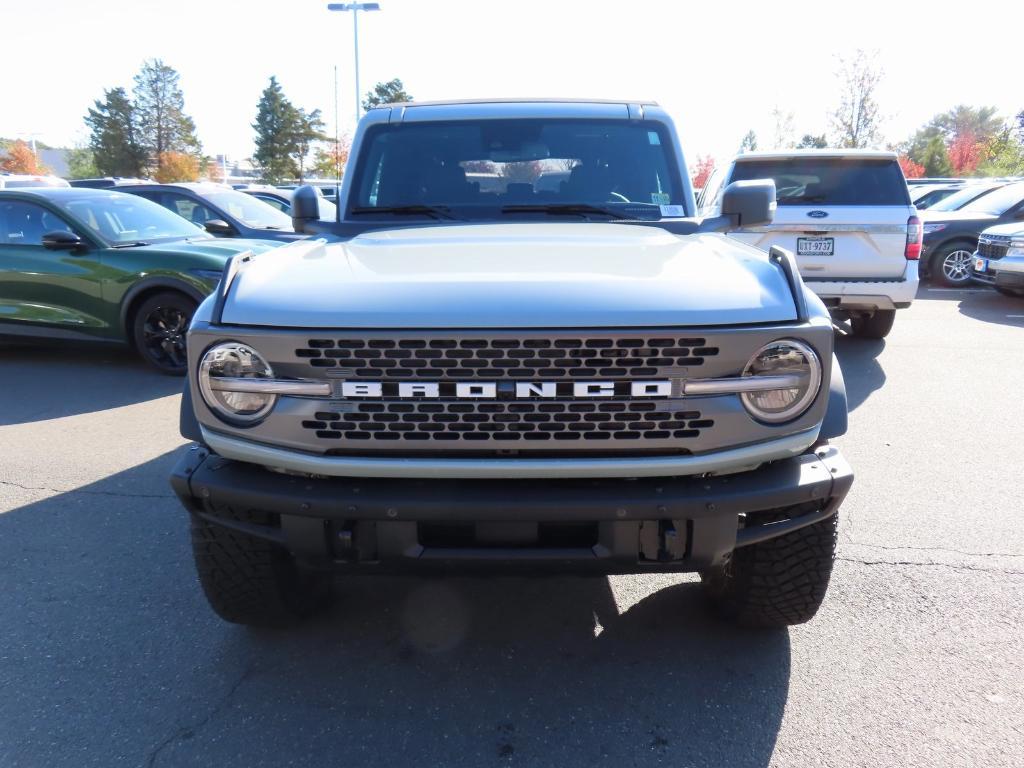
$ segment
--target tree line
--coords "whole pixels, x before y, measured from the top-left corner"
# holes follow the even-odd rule
[[[1024,175],[1024,109],[1009,121],[999,118],[997,107],[957,105],[934,116],[904,141],[884,142],[882,131],[884,115],[878,100],[878,89],[885,75],[876,52],[858,50],[851,55],[836,57],[837,102],[827,114],[829,129],[825,134],[804,134],[797,140],[793,112],[784,112],[777,107],[773,112],[775,127],[769,149],[807,148],[885,148],[898,153],[900,163],[907,177],[994,176]],[[694,186],[703,187],[714,168],[714,159],[708,155],[699,158],[693,169]],[[738,151],[755,151],[758,147],[758,138],[751,129],[742,138]]]

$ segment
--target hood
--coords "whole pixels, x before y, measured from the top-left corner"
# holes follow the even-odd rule
[[[207,239],[196,239],[157,243],[119,250],[128,251],[174,253],[204,256],[219,256],[226,259],[239,253],[250,251],[257,254],[281,246],[282,242],[253,239],[225,239],[212,237]]]
[[[983,222],[996,220],[998,216],[975,211],[933,211],[926,209],[919,212],[919,217],[924,224],[933,223],[940,223],[947,222],[951,223],[962,222]]]
[[[794,301],[782,271],[763,252],[718,234],[676,236],[656,227],[602,223],[519,223],[429,226],[370,232],[349,240],[311,239],[281,248],[269,257],[254,259],[241,270],[232,285],[221,318],[226,324],[321,328],[518,328],[698,326],[790,321],[796,318]]]
[[[1017,222],[1011,222],[1011,223],[993,226],[986,229],[981,233],[984,235],[1019,237],[1024,238],[1024,224]]]

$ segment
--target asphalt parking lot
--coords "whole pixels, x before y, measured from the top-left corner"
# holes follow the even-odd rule
[[[842,514],[839,559],[825,606],[814,622],[785,632],[737,631],[704,617],[695,577],[425,580],[363,577],[339,582],[333,613],[294,632],[258,632],[224,624],[208,610],[195,580],[183,513],[165,479],[184,442],[177,434],[178,381],[149,373],[127,353],[101,348],[0,346],[0,766],[480,766],[484,765],[565,766],[1018,766],[1024,763],[1024,528],[1021,517],[1024,482],[1024,303],[985,291],[924,291],[884,343],[840,338],[839,351],[851,396],[851,431],[839,442],[858,475]]]

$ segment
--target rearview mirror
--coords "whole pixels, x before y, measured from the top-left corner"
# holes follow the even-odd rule
[[[320,215],[319,206],[320,196],[315,188],[310,185],[303,185],[295,191],[292,200],[292,208],[291,213],[294,231],[301,233],[305,232],[304,226],[310,222],[319,220]]]
[[[82,239],[77,235],[71,232],[64,230],[56,230],[42,234],[42,244],[46,249],[53,250],[74,250],[80,248],[83,244]]]
[[[227,222],[221,219],[212,219],[205,222],[204,227],[207,232],[214,235],[223,236],[230,236],[235,234],[235,229]]]
[[[754,180],[733,182],[726,187],[723,193],[721,208],[721,214],[736,220],[732,228],[744,228],[769,224],[773,221],[776,208],[776,187],[773,179],[760,179]]]

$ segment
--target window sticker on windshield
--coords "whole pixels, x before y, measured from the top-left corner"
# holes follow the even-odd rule
[[[651,195],[651,201],[653,204],[664,205],[668,205],[671,199],[669,193],[659,192],[653,192]]]
[[[662,218],[685,217],[683,206],[679,205],[670,205],[662,204],[660,207],[660,211]]]
[[[660,146],[660,138],[659,134],[655,131],[649,131],[648,134],[649,144],[653,146]]]

